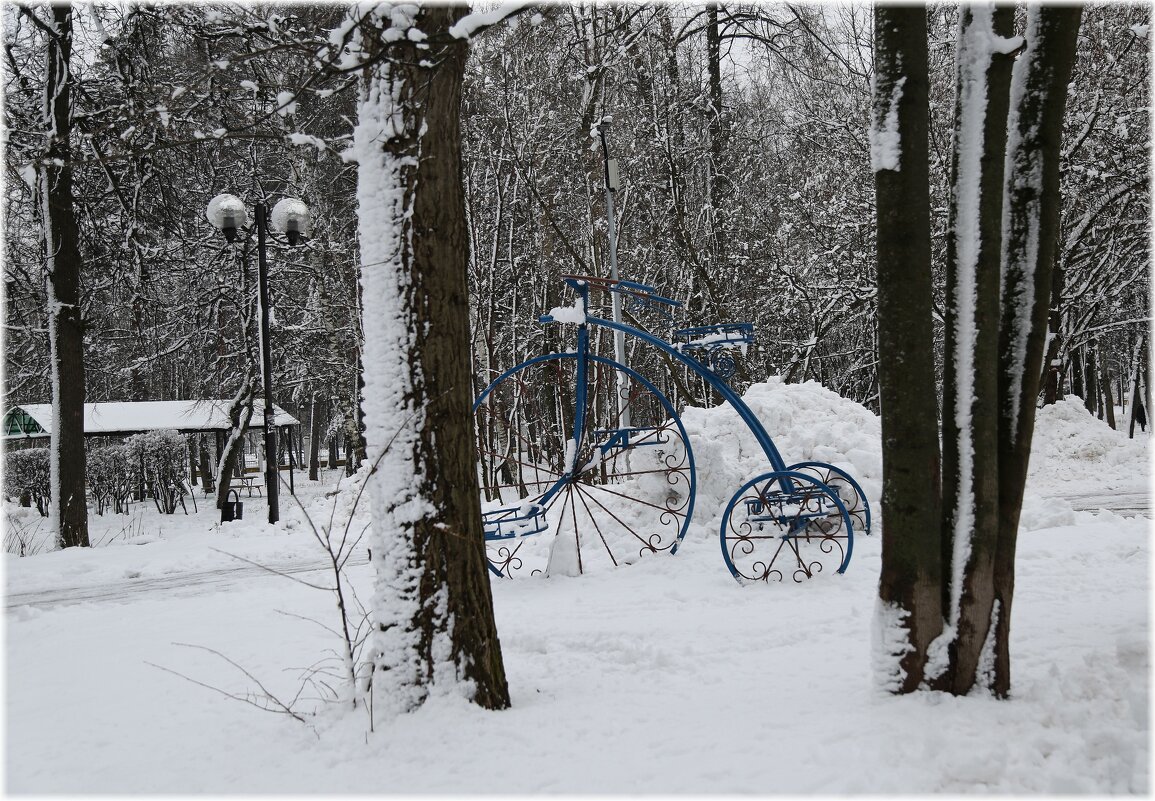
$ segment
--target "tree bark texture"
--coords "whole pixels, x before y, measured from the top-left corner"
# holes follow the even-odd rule
[[[958,63],[946,270],[946,346],[944,363],[942,433],[943,461],[943,605],[947,616],[948,668],[932,685],[965,695],[974,684],[981,653],[990,625],[993,602],[993,569],[998,536],[997,371],[1003,185],[1012,58],[994,46],[1013,35],[1013,6],[961,5],[958,44]]]
[[[467,44],[446,35],[449,28],[464,15],[463,7],[431,6],[417,9],[411,27],[442,43],[420,48],[411,39],[393,46],[363,76],[355,145],[359,160],[358,188],[364,315],[364,418],[370,464],[380,460],[369,483],[374,509],[372,558],[377,572],[372,608],[375,630],[371,646],[373,710],[408,711],[420,705],[431,693],[462,692],[480,706],[497,710],[510,704],[494,617],[481,521],[472,411],[467,271],[469,249],[462,182],[460,104]],[[380,30],[364,27],[365,40],[382,48]],[[380,22],[398,26],[396,15]]]
[[[873,98],[873,127],[876,132],[893,119],[898,137],[898,160],[888,168],[876,162],[879,372],[883,446],[882,555],[879,619],[896,621],[905,632],[906,644],[891,643],[876,659],[898,659],[895,690],[910,693],[921,685],[928,647],[942,630],[940,527],[940,459],[932,340],[928,153],[928,87],[926,9],[918,6],[878,6],[875,16],[876,82]]]
[[[48,147],[39,168],[39,188],[47,265],[53,429],[50,452],[50,470],[53,493],[50,520],[57,547],[88,546],[84,428],[85,379],[83,329],[80,296],[81,257],[73,194],[71,132],[71,93],[72,7],[69,2],[51,5],[51,23],[56,32],[48,34],[44,111]]]
[[[1084,406],[1090,414],[1094,415],[1098,414],[1098,399],[1099,391],[1096,370],[1096,353],[1093,340],[1085,347],[1083,384],[1084,388]]]
[[[206,495],[213,490],[213,485],[214,481],[210,463],[208,438],[204,434],[196,436],[198,455],[199,453],[199,471],[202,488]]]
[[[995,628],[992,688],[998,697],[1010,694],[1009,634],[1015,574],[1014,567],[1019,519],[1027,473],[1051,297],[1052,269],[1058,254],[1060,200],[1059,175],[1063,114],[1074,63],[1082,6],[1031,6],[1027,9],[1026,50],[1015,65],[1012,88],[1005,200],[1007,221],[1003,263],[1003,295],[999,363],[999,538],[995,569]]]

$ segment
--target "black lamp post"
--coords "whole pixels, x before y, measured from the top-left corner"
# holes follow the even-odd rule
[[[269,524],[279,521],[277,435],[272,393],[271,351],[269,333],[269,297],[267,271],[266,240],[268,235],[269,217],[266,205],[258,202],[255,206],[255,225],[257,233],[259,299],[260,315],[260,343],[264,397],[264,424],[265,475]],[[224,194],[214,197],[209,203],[206,215],[211,223],[220,230],[231,244],[238,239],[238,230],[244,227],[247,221],[247,214],[243,202],[233,195]],[[290,245],[296,245],[304,241],[308,235],[310,218],[308,209],[302,201],[295,199],[283,199],[273,207],[272,224],[284,232]]]

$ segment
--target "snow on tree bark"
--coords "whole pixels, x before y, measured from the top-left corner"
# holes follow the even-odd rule
[[[228,412],[230,423],[227,439],[220,451],[217,472],[216,508],[222,508],[228,497],[234,472],[241,457],[244,438],[252,418],[256,387],[255,366],[249,362],[242,384],[229,406]]]
[[[433,694],[459,694],[490,709],[509,705],[485,562],[473,442],[466,273],[468,249],[461,178],[459,108],[467,45],[458,41],[435,45],[464,13],[461,7],[382,6],[360,25],[361,46],[371,62],[362,75],[353,150],[358,163],[358,209],[365,344],[363,357],[365,434],[372,473],[368,480],[372,515],[371,550],[376,573],[371,609],[373,616],[371,693],[374,711],[389,715],[413,710]]]
[[[1026,479],[1046,337],[1051,287],[1051,271],[1058,251],[1060,206],[1059,175],[1063,114],[1074,63],[1082,6],[1033,6],[1027,8],[1026,50],[1016,63],[1012,80],[1003,215],[1002,291],[1003,295],[999,349],[999,535],[995,569],[995,592],[999,605],[994,650],[994,692],[1002,697],[1010,693],[1009,633],[1018,525]]]
[[[945,316],[946,350],[944,361],[942,432],[943,454],[943,562],[948,582],[944,588],[946,627],[931,652],[927,672],[937,685],[963,694],[970,689],[989,627],[993,600],[993,567],[997,538],[997,363],[1003,174],[1012,51],[1022,45],[1019,37],[1012,38],[1013,8],[986,3],[960,6],[954,134],[951,171],[950,215],[947,235]]]

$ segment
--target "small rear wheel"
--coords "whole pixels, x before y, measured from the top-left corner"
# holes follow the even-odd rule
[[[828,485],[805,473],[794,471],[765,473],[747,482],[733,496],[723,514],[720,536],[721,551],[728,569],[740,583],[782,581],[788,578],[801,583],[821,573],[843,573],[851,558],[854,529],[852,521],[839,495]]]
[[[854,534],[871,535],[871,510],[863,489],[849,473],[831,464],[820,462],[804,462],[787,467],[787,470],[803,473],[811,476],[832,489],[843,503],[854,527]]]

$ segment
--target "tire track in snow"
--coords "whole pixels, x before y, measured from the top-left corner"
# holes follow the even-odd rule
[[[1071,494],[1061,497],[1070,503],[1074,511],[1092,511],[1106,510],[1121,514],[1150,516],[1151,500],[1149,493],[1140,491],[1130,491],[1111,494],[1098,493]]]
[[[331,570],[331,565],[323,560],[305,562],[296,560],[285,563],[271,563],[264,566],[246,565],[144,578],[128,578],[117,582],[72,587],[43,589],[6,594],[5,606],[8,611],[25,605],[43,609],[74,603],[127,600],[145,593],[170,591],[194,587],[227,586],[239,584],[253,577],[284,578],[277,573],[294,574]],[[345,567],[353,567],[368,564],[368,555],[363,553],[350,558]]]

